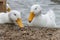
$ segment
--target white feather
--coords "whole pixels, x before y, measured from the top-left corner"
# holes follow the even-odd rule
[[[48,27],[48,28],[55,28],[56,27],[56,23],[55,23],[55,14],[54,13],[53,10],[50,9],[46,14],[42,14],[41,10],[40,10],[41,7],[38,5],[37,10],[33,10],[33,9],[35,9],[37,5],[33,5],[33,7],[31,7],[31,12],[32,10],[34,11],[35,15],[37,14],[38,16],[35,16],[31,23],[28,23],[29,26],[35,26],[35,27]],[[39,10],[39,11],[38,11]]]
[[[1,13],[0,14],[0,24],[8,23],[12,23],[13,20],[14,22],[17,18],[21,18],[21,16],[20,12],[19,12],[15,10],[11,10],[10,12],[4,13],[5,12]],[[16,16],[13,15],[16,14]],[[11,22],[11,20],[12,20],[12,21]]]

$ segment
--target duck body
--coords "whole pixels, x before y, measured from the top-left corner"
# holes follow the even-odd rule
[[[48,14],[43,15],[43,13],[41,16],[35,17],[31,23],[30,24],[31,26],[42,27],[52,27],[56,26],[55,21],[51,18],[48,16]]]
[[[41,9],[42,8],[38,5],[34,5],[31,7],[31,11],[30,15],[31,14],[28,19],[30,23],[28,23],[29,26],[42,27],[54,28],[56,26],[55,19],[55,15],[53,11],[53,10],[50,9],[46,14],[42,14]],[[33,13],[35,15],[33,19],[31,17],[32,14],[31,13]],[[31,19],[32,19],[32,20],[31,21]]]
[[[31,23],[28,24],[31,26],[42,27],[52,27],[56,26],[55,22],[50,19],[50,18],[45,15],[40,16],[36,17],[35,17]]]
[[[11,21],[9,17],[9,14],[7,13],[1,13],[0,16],[0,24],[9,23],[11,23]]]
[[[15,10],[11,10],[10,12],[4,13],[0,13],[0,24],[10,23],[14,23],[20,27],[20,28],[24,27],[23,22],[22,24],[21,13],[20,12]]]

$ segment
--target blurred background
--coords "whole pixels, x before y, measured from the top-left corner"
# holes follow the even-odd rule
[[[46,14],[45,13],[50,9],[53,9],[54,13],[55,11],[56,19],[56,24],[60,26],[60,0],[7,0],[7,1],[13,10],[17,10],[21,12],[22,18],[24,24],[27,25],[27,19],[29,15],[30,8],[33,4],[37,4],[41,5],[42,9],[42,13]]]

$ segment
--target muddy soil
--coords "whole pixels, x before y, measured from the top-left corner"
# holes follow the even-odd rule
[[[5,25],[0,25],[0,40],[60,40],[60,29],[50,28],[44,28],[40,27],[42,28],[30,27],[26,26],[26,27],[20,29],[19,27],[13,24],[3,24]]]

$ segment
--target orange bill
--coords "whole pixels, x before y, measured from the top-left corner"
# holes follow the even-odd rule
[[[25,27],[24,26],[21,19],[18,18],[16,21],[19,27],[21,28]]]
[[[30,14],[28,20],[30,23],[32,21],[35,15],[34,12],[30,12]]]

